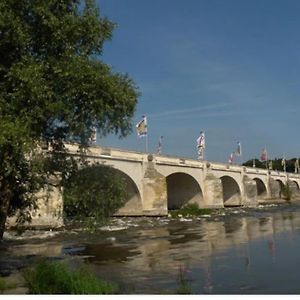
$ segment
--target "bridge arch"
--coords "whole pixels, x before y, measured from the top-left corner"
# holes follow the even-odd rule
[[[296,180],[292,180],[291,182],[293,186],[294,186],[297,191],[299,191],[300,189],[298,182]]]
[[[297,198],[298,199],[300,195],[300,190],[298,182],[295,180],[290,180],[288,181],[292,192],[292,196],[293,198]]]
[[[229,176],[225,175],[220,178],[222,183],[223,195],[223,200],[224,206],[240,206],[241,204],[241,191],[238,184],[235,179]]]
[[[252,179],[256,182],[257,192],[258,199],[259,198],[263,198],[267,196],[267,188],[265,184],[262,180],[258,178],[257,178]]]
[[[141,214],[142,210],[143,210],[142,205],[142,198],[141,196],[142,194],[136,181],[133,177],[129,175],[126,168],[122,168],[123,166],[121,163],[118,168],[117,166],[110,164],[105,164],[107,163],[101,164],[96,163],[89,166],[87,166],[87,168],[92,167],[94,168],[98,166],[104,165],[110,167],[113,171],[114,173],[118,175],[125,181],[126,185],[127,199],[126,197],[124,206],[119,209],[115,214],[116,215],[129,215],[127,216]],[[81,165],[80,169],[84,169],[86,167],[82,166]],[[97,180],[97,178],[94,179]]]
[[[170,174],[166,177],[167,189],[167,196],[168,210],[172,210],[181,208],[187,204],[193,203],[197,203],[199,207],[203,201],[203,195],[202,190],[199,184],[196,179],[192,176],[185,173],[178,172]]]

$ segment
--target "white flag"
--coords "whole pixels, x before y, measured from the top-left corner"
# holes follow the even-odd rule
[[[234,160],[234,153],[231,153],[228,159],[228,163],[232,164]]]
[[[146,116],[142,116],[142,120],[137,123],[136,126],[137,133],[138,137],[142,137],[147,136],[147,118]]]
[[[237,142],[237,148],[235,152],[235,153],[237,156],[241,156],[242,154],[241,143],[239,142]]]
[[[202,132],[201,130],[200,135],[197,140],[197,147],[199,148],[203,148],[204,150],[205,146],[205,135],[203,131]]]
[[[159,154],[160,156],[162,149],[162,142],[163,136],[160,136],[159,140],[158,141],[157,154]]]

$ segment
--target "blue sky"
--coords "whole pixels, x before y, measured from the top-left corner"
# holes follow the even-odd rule
[[[155,153],[159,136],[163,135],[163,154],[196,158],[196,140],[202,129],[206,134],[206,159],[213,161],[227,162],[229,154],[236,149],[237,141],[241,141],[244,160],[254,157],[259,157],[262,150],[266,145],[270,158],[280,157],[284,154],[289,158],[300,156],[299,122],[300,108],[299,102],[300,96],[300,1],[296,0],[147,0],[97,0],[101,16],[105,16],[119,25],[114,32],[112,40],[105,44],[102,60],[113,67],[115,71],[129,74],[135,81],[141,93],[133,122],[134,126],[145,113],[148,117],[149,143],[149,152]],[[140,151],[145,151],[145,139],[138,139],[134,130],[131,136],[121,140],[112,135],[97,140],[97,144]]]

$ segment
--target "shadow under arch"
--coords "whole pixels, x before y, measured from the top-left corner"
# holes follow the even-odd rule
[[[122,216],[123,215],[127,215],[127,216],[131,215],[133,216],[141,213],[142,211],[142,201],[140,192],[136,184],[132,178],[128,175],[122,171],[118,169],[112,167],[112,168],[120,177],[124,179],[126,183],[127,193],[127,198],[125,201],[125,205],[118,210],[114,215]]]
[[[238,183],[232,177],[228,176],[223,176],[219,179],[221,179],[223,192],[223,200],[224,206],[240,206],[241,204],[241,192]]]
[[[267,190],[266,186],[262,180],[258,178],[257,178],[252,179],[256,182],[257,193],[257,197],[261,199],[264,199],[267,195]]]
[[[200,186],[193,176],[188,174],[178,172],[180,173],[173,173],[166,177],[167,189],[167,196],[168,210],[178,209],[189,203],[197,203],[199,207],[203,201],[203,194]]]

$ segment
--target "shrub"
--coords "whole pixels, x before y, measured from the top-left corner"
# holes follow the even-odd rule
[[[24,273],[24,277],[30,294],[110,294],[114,293],[115,287],[111,284],[94,277],[87,269],[82,267],[72,272],[69,269],[66,263],[58,262],[41,261],[31,268],[26,270]]]
[[[88,222],[90,226],[95,222],[102,224],[106,222],[110,216],[114,214],[118,209],[124,205],[127,197],[127,184],[125,180],[118,172],[118,171],[110,167],[102,165],[96,165],[94,166],[90,166],[76,172],[67,180],[64,186],[64,210],[66,217]]]

